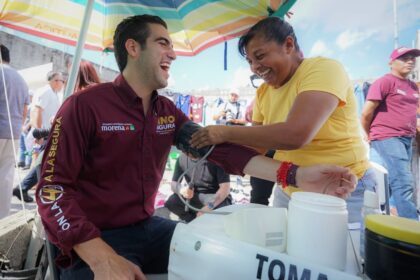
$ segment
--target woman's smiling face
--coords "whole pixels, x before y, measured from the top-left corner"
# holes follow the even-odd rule
[[[293,66],[292,54],[294,50],[294,43],[292,37],[287,37],[284,43],[282,44],[272,40],[266,41],[268,40],[263,35],[259,36],[256,36],[250,40],[246,46],[246,58],[250,66],[252,72],[259,76],[268,84],[277,88],[285,84],[294,73],[295,69]]]

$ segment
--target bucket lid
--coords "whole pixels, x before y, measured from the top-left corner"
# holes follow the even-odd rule
[[[420,245],[420,222],[413,220],[405,218],[385,215],[368,215],[365,220],[366,228],[373,232],[392,239],[405,242],[411,244]]]

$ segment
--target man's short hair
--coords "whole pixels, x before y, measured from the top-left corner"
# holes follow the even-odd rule
[[[50,81],[54,79],[57,75],[62,75],[62,73],[57,71],[51,71],[47,73],[47,80]]]
[[[0,44],[0,49],[2,61],[8,63],[10,62],[10,53],[8,48],[2,44]]]
[[[146,46],[146,40],[150,35],[150,31],[149,24],[159,24],[163,26],[167,29],[167,25],[160,17],[145,14],[143,15],[137,15],[125,18],[124,20],[120,22],[116,28],[113,40],[114,40],[114,52],[117,63],[120,71],[122,72],[126,66],[127,62],[127,57],[128,53],[125,47],[125,44],[128,39],[132,39],[138,42],[143,50]]]

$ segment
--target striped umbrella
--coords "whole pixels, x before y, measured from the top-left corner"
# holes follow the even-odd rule
[[[296,0],[127,0],[123,1],[115,0],[0,0],[0,29],[4,25],[4,31],[15,30],[58,42],[76,46],[76,52],[73,64],[72,71],[76,72],[79,64],[82,48],[97,50],[102,50],[112,49],[113,44],[112,39],[116,25],[124,18],[136,14],[149,14],[158,15],[167,22],[169,31],[177,54],[187,56],[194,55],[213,45],[240,36],[259,20],[272,14],[283,17]],[[72,85],[72,73],[70,73],[69,86]]]
[[[123,1],[111,0],[96,0],[94,4],[85,44],[85,48],[100,50],[112,48],[112,38],[116,25],[125,17],[136,14],[151,14],[158,15],[166,21],[173,41],[175,50],[178,55],[193,55],[215,44],[238,36],[259,20],[269,15],[270,11],[277,11],[281,17],[295,1],[279,0],[225,0],[221,1],[209,0],[127,0]],[[85,12],[87,0],[3,0],[0,6],[0,25],[44,38],[72,45],[76,45],[79,35],[81,25]]]

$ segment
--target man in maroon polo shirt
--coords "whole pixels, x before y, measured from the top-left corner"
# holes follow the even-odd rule
[[[409,75],[415,67],[417,57],[420,56],[420,50],[402,47],[396,49],[391,53],[389,63],[391,71],[378,79],[372,84],[367,95],[361,118],[362,125],[370,141],[370,145],[379,155],[388,170],[390,191],[395,203],[399,216],[411,219],[418,220],[419,216],[413,199],[415,194],[414,189],[415,185],[413,175],[411,172],[412,144],[416,135],[417,113],[417,109],[419,105],[419,91],[416,83],[409,79]]]
[[[185,115],[175,107],[171,101],[157,94],[156,89],[166,87],[171,63],[176,57],[165,23],[158,16],[140,15],[125,19],[117,27],[114,37],[114,49],[117,62],[122,73],[114,82],[93,86],[69,97],[61,107],[54,121],[42,165],[41,179],[36,192],[38,207],[49,240],[61,250],[57,259],[61,279],[145,279],[144,273],[161,273],[167,271],[170,241],[176,224],[172,221],[153,216],[154,202],[170,149],[182,125],[189,121]],[[229,173],[241,175],[245,172],[275,181],[278,163],[261,156],[251,149],[229,144],[217,145],[208,160],[218,163]],[[343,197],[354,189],[356,179],[347,169],[334,166],[321,165],[296,169],[296,184],[306,190],[319,191],[328,185],[327,193]]]

